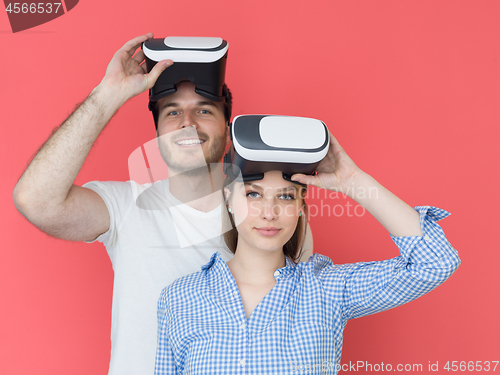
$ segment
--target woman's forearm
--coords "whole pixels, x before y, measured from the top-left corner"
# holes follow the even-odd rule
[[[361,205],[380,222],[389,233],[396,237],[405,236],[422,236],[419,216],[418,212],[384,187],[371,176],[361,171],[353,181],[351,186],[345,189],[344,193]]]

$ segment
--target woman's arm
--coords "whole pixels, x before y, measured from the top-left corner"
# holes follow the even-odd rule
[[[174,358],[173,352],[170,343],[168,331],[169,331],[169,323],[171,316],[168,308],[167,295],[167,287],[162,292],[158,302],[158,309],[157,313],[158,323],[158,334],[155,367],[154,375],[173,375],[178,374],[177,367]]]
[[[296,174],[291,178],[303,183],[334,191],[342,192],[354,200],[369,212],[394,236],[422,236],[418,214],[415,210],[384,187],[373,178],[358,167],[347,154],[334,137],[330,133],[330,147],[327,155],[318,166],[316,176],[308,176],[301,174]]]
[[[401,256],[386,261],[361,263],[337,266],[326,263],[319,267],[317,276],[326,291],[337,301],[342,301],[344,318],[349,319],[371,314],[398,306],[420,297],[445,281],[459,266],[460,260],[456,251],[449,243],[437,221],[449,215],[446,211],[433,207],[426,206],[413,208],[400,199],[359,168],[349,157],[334,137],[330,133],[330,148],[328,154],[318,167],[316,176],[307,176],[298,174],[291,177],[301,182],[334,191],[339,191],[349,196],[371,213],[389,232],[400,251]]]
[[[360,170],[350,187],[345,194],[362,206],[379,221],[390,234],[394,236],[422,236],[418,212],[379,183],[372,177]]]
[[[328,262],[328,258],[316,258],[323,263],[316,266],[317,271],[316,276],[323,286],[323,290],[329,294],[335,302],[342,306],[344,324],[349,319],[356,318],[386,310],[407,303],[429,292],[447,280],[461,264],[457,251],[450,245],[437,221],[447,217],[450,213],[435,207],[424,206],[414,208],[419,215],[423,236],[392,237],[402,255],[389,260],[340,265],[336,266]]]

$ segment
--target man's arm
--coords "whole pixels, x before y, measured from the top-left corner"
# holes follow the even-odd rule
[[[18,210],[31,222],[42,230],[58,238],[77,241],[94,239],[109,229],[110,221],[106,205],[99,195],[93,191],[73,184],[92,146],[103,129],[119,108],[129,99],[152,87],[163,70],[172,64],[171,60],[160,61],[148,75],[145,65],[141,64],[144,59],[144,51],[135,52],[145,40],[152,38],[153,34],[149,33],[129,41],[115,53],[107,68],[105,76],[101,82],[40,149],[16,185],[13,194],[14,202]]]

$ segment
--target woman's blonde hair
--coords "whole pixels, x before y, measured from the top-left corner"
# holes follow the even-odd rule
[[[299,218],[297,226],[291,238],[284,244],[283,249],[284,254],[297,264],[303,253],[303,246],[305,238],[307,226],[308,209],[304,198],[307,192],[307,186],[301,186],[298,190],[300,199],[302,199],[303,209],[303,214]],[[228,177],[224,182],[222,191],[223,197],[225,203],[222,207],[223,228],[232,228],[223,234],[223,238],[226,245],[233,254],[236,253],[238,238],[238,231],[237,231],[233,216],[228,210],[228,202],[225,196],[224,189],[227,188],[231,191],[234,187],[233,180]]]

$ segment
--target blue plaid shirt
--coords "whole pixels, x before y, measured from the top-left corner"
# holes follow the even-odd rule
[[[389,309],[416,299],[441,284],[456,270],[460,263],[458,255],[447,240],[437,221],[449,215],[446,211],[433,207],[426,206],[414,208],[419,211],[423,236],[403,237],[392,237],[402,255],[389,260],[340,265],[334,265],[328,257],[317,254],[313,255],[308,262],[295,264],[287,258],[285,267],[277,269],[275,273],[276,284],[247,319],[236,283],[227,266],[218,253],[198,272],[179,279],[163,290],[158,305],[158,341],[155,374],[232,374],[272,375],[300,373],[315,374],[336,374],[339,370],[342,348],[343,330],[349,320]]]

